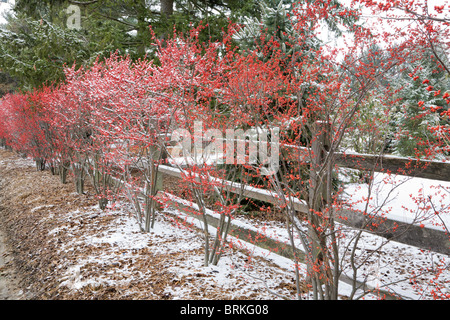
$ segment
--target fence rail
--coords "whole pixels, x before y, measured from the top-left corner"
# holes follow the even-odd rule
[[[444,181],[450,181],[450,159],[444,161],[434,160],[419,159],[408,157],[404,157],[386,154],[379,154],[379,155],[350,152],[338,152],[333,153],[334,158],[334,162],[337,166],[342,167],[366,171],[370,171],[390,173],[416,177]],[[312,158],[310,148],[280,143],[280,155],[282,159],[294,162],[299,162],[308,163]],[[220,140],[225,143],[230,140],[236,142],[243,142],[238,139],[229,139],[221,138]],[[324,143],[330,145],[330,140]]]
[[[360,170],[390,173],[416,177],[444,181],[450,181],[450,161],[443,161],[419,159],[390,155],[377,155],[356,153],[334,152],[335,159],[334,161],[337,166],[342,167]],[[305,147],[299,147],[287,145],[280,145],[284,158],[290,161],[299,161],[299,159],[308,159],[310,151]]]
[[[399,242],[450,255],[450,241],[449,236],[443,231],[436,229],[429,229],[403,222],[383,218],[383,222],[378,229],[374,229],[372,223],[370,232]],[[244,196],[250,198],[266,202],[275,205],[283,205],[284,201],[276,194],[268,190],[240,184],[235,182],[220,180],[228,191],[238,194],[242,191]],[[339,209],[336,213],[337,221],[355,228],[359,228],[370,227],[363,224],[364,216],[362,213],[346,209]],[[159,173],[181,179],[184,175],[180,169],[160,164],[158,169]],[[305,201],[293,197],[285,200],[293,204],[295,210],[304,213],[308,213],[308,207]],[[395,224],[396,231],[395,235],[392,231]]]
[[[377,172],[390,172],[394,174],[397,174],[416,177],[444,181],[450,181],[450,162],[410,159],[412,158],[399,157],[387,155],[380,156],[364,154],[354,154],[336,153],[336,165],[343,167],[364,170],[373,170]]]
[[[337,166],[359,170],[389,173],[443,181],[450,181],[450,162],[415,159],[390,155],[377,155],[353,153],[335,152],[333,161]],[[371,228],[370,232],[374,233],[387,238],[394,238],[396,241],[450,255],[450,237],[442,230],[424,228],[408,223],[386,219],[383,223],[385,227],[376,229],[363,223],[366,218],[363,213],[343,208],[336,212],[337,221],[355,228]],[[313,142],[312,149],[305,147],[281,144],[280,149],[282,159],[304,164],[320,166],[320,162],[329,154],[323,148],[332,144],[322,122],[316,129],[317,135],[317,140]],[[309,209],[308,204],[304,200],[293,197],[282,199],[276,192],[230,181],[221,180],[220,182],[226,190],[237,194],[241,194],[245,197],[262,201],[278,206],[283,206],[288,202],[297,212],[308,213]],[[158,171],[163,174],[182,179],[183,174],[181,169],[165,165],[158,165]],[[323,153],[320,157],[313,157],[312,153],[319,151]],[[390,230],[394,225],[398,231],[395,235]]]

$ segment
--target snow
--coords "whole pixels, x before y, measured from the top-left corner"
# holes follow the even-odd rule
[[[11,10],[15,3],[15,0],[8,0],[8,3],[0,2],[0,24],[3,24],[7,22],[4,16],[6,14],[11,12]]]
[[[294,279],[294,266],[293,261],[268,250],[263,249],[243,240],[230,236],[228,240],[245,253],[237,256],[225,255],[216,266],[203,267],[203,255],[200,253],[184,260],[182,264],[169,264],[165,270],[173,274],[174,281],[196,279],[201,274],[204,286],[220,284],[222,289],[237,297],[246,292],[260,291],[263,299],[276,299],[277,297],[265,290],[265,285],[274,287],[284,279]],[[367,259],[368,263],[366,267],[362,268],[357,280],[366,281],[368,285],[381,288],[388,282],[391,291],[410,299],[421,299],[423,293],[416,291],[407,279],[413,269],[417,274],[426,268],[436,267],[440,263],[450,264],[450,257],[432,252],[425,252],[414,247],[386,240],[368,233],[364,233],[357,249],[359,259]],[[60,250],[68,250],[72,247],[82,245],[96,246],[107,243],[120,250],[122,259],[127,258],[133,250],[149,247],[154,254],[173,254],[189,250],[202,249],[202,236],[186,228],[180,228],[161,215],[151,233],[142,233],[136,220],[124,214],[123,208],[107,214],[117,214],[118,218],[108,227],[108,231],[80,238],[74,238],[74,242],[62,245]],[[80,271],[87,263],[105,265],[118,260],[114,253],[104,253],[106,254],[90,256],[69,267],[61,284],[76,290],[90,284],[113,283],[105,273],[96,278],[84,278]],[[288,236],[282,223],[270,223],[258,224],[241,216],[232,223],[251,229],[257,230],[268,237],[275,238],[279,241],[288,243]],[[166,287],[166,293],[170,293],[172,299],[183,299],[197,284],[193,283],[183,287]],[[201,221],[177,210],[171,209],[166,211],[169,215],[176,215],[186,221],[187,225],[192,224],[202,229]],[[85,218],[94,214],[101,214],[93,207],[91,211],[84,212],[76,211],[69,214],[67,219]],[[249,256],[263,258],[272,264],[255,268],[247,261]],[[346,238],[342,240],[341,249],[352,240],[355,231],[350,228],[345,227]],[[349,295],[351,288],[348,284],[340,282],[340,294]],[[351,277],[351,269],[347,262],[343,262],[343,272]],[[132,281],[133,277],[129,270],[123,269],[125,281]],[[450,274],[444,274],[442,281],[450,281]],[[372,256],[367,254],[380,248],[380,253]],[[300,265],[301,274],[305,275],[306,265]],[[376,299],[376,296],[370,295],[365,299]],[[428,278],[425,276],[422,280],[424,286]],[[53,233],[63,230],[59,228],[52,231]],[[341,255],[345,257],[346,251],[342,250]],[[237,285],[236,279],[242,279]],[[64,232],[71,232],[66,227]],[[128,249],[125,253],[120,249]],[[215,228],[209,228],[212,233]],[[302,247],[297,241],[298,248]]]
[[[207,275],[203,282],[205,286],[219,284],[223,290],[235,292],[236,297],[247,291],[251,293],[255,290],[264,291],[264,282],[274,287],[281,278],[292,279],[294,267],[292,260],[286,258],[242,240],[230,237],[230,241],[247,253],[241,256],[225,256],[217,266],[204,267],[202,254],[186,259],[183,263],[168,266],[166,270],[174,274],[174,281],[183,277],[187,280],[198,277],[198,274]],[[118,248],[132,250],[142,248],[152,243],[151,250],[155,253],[174,253],[189,249],[202,248],[201,237],[197,234],[160,219],[152,232],[147,234],[140,232],[136,219],[121,215],[119,219],[111,226],[109,231],[93,236],[87,236],[62,246],[61,251],[82,243],[96,246],[102,243],[112,244]],[[422,296],[415,291],[406,279],[405,272],[414,267],[425,268],[439,262],[444,256],[434,253],[425,253],[416,248],[402,244],[391,242],[382,248],[382,255],[373,258],[372,263],[364,271],[360,278],[375,286],[380,286],[389,274],[388,281],[400,283],[389,286],[391,290],[407,298],[418,299]],[[79,261],[68,269],[61,285],[65,285],[73,289],[79,289],[89,284],[112,283],[107,274],[102,275],[97,278],[83,278],[80,270],[88,263],[96,263],[100,265],[109,264],[117,259],[114,254],[95,255]],[[254,257],[263,257],[279,268],[277,272],[278,277],[265,277],[266,270],[261,270],[257,274],[243,258],[249,253]],[[359,250],[363,253],[378,248],[384,240],[369,234],[365,234]],[[167,287],[166,291],[171,294],[173,299],[184,299],[189,290],[189,286],[175,288]],[[272,225],[266,224],[265,229],[269,233],[276,234],[280,240],[286,240],[287,236],[281,225],[277,224]],[[347,296],[351,288],[346,283],[340,282],[340,293]],[[184,219],[192,219],[188,222],[199,223],[197,219],[186,216],[183,212],[171,211]],[[240,226],[254,225],[240,216]],[[236,274],[247,280],[239,282],[239,291],[236,287]],[[262,297],[272,299],[277,298],[267,293]],[[128,274],[125,281],[132,281],[132,275]],[[82,215],[78,212],[73,212],[71,216]],[[304,265],[300,267],[303,272],[307,269]],[[446,274],[445,279],[450,281],[450,275]],[[124,253],[121,258],[127,258],[128,254]],[[450,262],[449,257],[445,257],[446,263]],[[366,297],[376,299],[375,295]],[[121,272],[127,273],[126,269]],[[261,227],[259,230],[264,233]]]
[[[357,247],[357,256],[360,261],[367,260],[367,265],[361,268],[360,273],[357,277],[358,281],[365,282],[373,288],[385,289],[385,286],[389,285],[389,290],[407,299],[422,299],[422,294],[409,283],[410,272],[420,273],[427,269],[431,270],[440,265],[450,266],[450,257],[445,255],[432,252],[427,252],[415,247],[393,241],[365,232],[361,236],[361,240]],[[268,222],[258,224],[255,220],[250,221],[243,216],[239,216],[232,221],[234,225],[261,233],[266,237],[289,245],[289,237],[283,224],[276,222]],[[280,267],[292,271],[294,267],[292,260],[283,257],[267,250],[259,248],[252,244],[230,236],[230,240],[235,243],[239,242],[241,248],[258,256],[267,258]],[[352,277],[352,271],[348,259],[349,254],[345,249],[353,243],[356,232],[353,228],[340,225],[341,230],[345,236],[340,243],[342,262],[342,269],[345,275]],[[352,287],[341,280],[340,285],[340,294],[349,296]],[[201,227],[199,221],[181,212],[176,213],[191,223],[197,223]],[[427,275],[417,280],[417,287],[427,286]],[[172,199],[188,206],[189,202],[172,196]],[[450,273],[445,273],[442,280],[445,283],[450,281]],[[306,265],[300,265],[301,274],[306,275]],[[297,248],[301,250],[302,246],[298,238],[295,242]],[[218,214],[208,209],[207,213],[217,218]],[[367,298],[375,299],[376,297],[370,294]],[[190,205],[194,208],[198,207],[194,204]],[[379,252],[374,254],[375,250]]]
[[[22,158],[14,161],[14,162],[6,160],[0,160],[0,165],[5,166],[6,169],[17,168],[26,168],[35,167],[35,164],[31,159],[27,158]]]
[[[390,219],[402,222],[411,223],[418,225],[422,224],[425,227],[440,230],[450,230],[450,182],[442,181],[398,175],[391,175],[383,173],[374,173],[373,187],[370,196],[368,212],[375,212],[380,209],[384,215]],[[344,193],[346,199],[353,203],[353,208],[359,210],[364,210],[369,196],[369,185],[365,184],[354,183],[346,186]],[[439,212],[439,216],[434,214],[435,210]]]
[[[132,30],[126,33],[133,37],[136,37],[138,32],[136,31],[138,30]]]
[[[61,253],[74,252],[80,248],[102,248],[101,254],[95,251],[83,257],[58,266],[56,270],[63,270],[59,285],[75,290],[80,290],[87,286],[103,284],[115,285],[132,281],[137,276],[133,266],[125,266],[114,271],[114,277],[110,270],[94,276],[85,274],[86,267],[93,264],[100,266],[111,265],[123,259],[134,259],[133,251],[147,248],[154,254],[175,254],[198,250],[198,254],[188,256],[181,262],[167,264],[166,270],[172,274],[175,281],[182,279],[187,280],[187,285],[178,287],[168,286],[165,290],[172,299],[185,299],[198,285],[199,274],[204,286],[219,286],[233,297],[239,297],[257,291],[260,299],[274,299],[279,298],[266,290],[266,285],[273,289],[280,283],[292,283],[294,276],[294,265],[293,261],[268,250],[260,248],[251,243],[230,236],[229,241],[242,250],[240,254],[225,254],[217,266],[203,267],[202,235],[184,227],[177,226],[168,217],[176,215],[201,228],[198,220],[174,209],[159,213],[155,228],[149,233],[143,233],[136,219],[129,215],[129,205],[118,202],[115,207],[103,212],[95,206],[81,210],[76,210],[58,218],[61,222],[50,233],[57,239],[60,232],[69,236],[70,241],[62,243],[59,247]],[[407,299],[430,299],[430,282],[434,277],[438,266],[445,266],[444,271],[436,281],[442,285],[444,293],[450,293],[450,256],[395,242],[364,232],[356,248],[358,262],[366,261],[356,278],[376,288],[384,289],[388,286],[389,290]],[[431,195],[434,207],[443,212],[439,215],[449,228],[449,200],[450,182],[383,174],[375,174],[375,181],[369,208],[374,211],[383,203],[386,208],[382,211],[391,218],[422,224],[426,227],[442,229],[442,220],[434,221],[433,217],[420,200],[417,205],[412,198],[428,199]],[[281,242],[290,243],[285,226],[279,222],[259,222],[241,215],[232,220],[235,225],[255,231]],[[338,225],[344,236],[339,240],[342,270],[346,276],[352,277],[352,270],[349,266],[347,245],[352,245],[357,231],[349,227]],[[367,197],[368,185],[360,183],[348,183],[344,192],[359,210],[364,208],[363,197]],[[4,161],[2,165],[29,168],[35,166],[31,159],[20,159],[15,163]],[[77,234],[76,230],[85,221],[91,221],[94,232]],[[340,295],[349,295],[352,287],[340,281]],[[105,227],[96,222],[101,217],[114,217]],[[293,293],[285,290],[277,293],[294,299]],[[32,208],[33,212],[46,208],[52,208],[52,204]],[[417,274],[415,285],[409,279],[412,274]],[[264,258],[265,264],[248,258]],[[301,274],[305,274],[306,266],[300,265]],[[302,249],[300,241],[295,239],[297,248]],[[365,299],[377,299],[372,294]],[[193,205],[186,201],[177,199],[188,205]],[[209,209],[208,214],[218,215]],[[111,249],[103,250],[104,245]],[[434,272],[425,273],[426,269]],[[209,228],[212,233],[215,228]]]
[[[55,206],[53,205],[44,205],[42,206],[38,206],[32,209],[31,208],[31,213],[33,213],[41,209],[46,208],[51,208]]]
[[[125,206],[116,210],[105,213],[99,213],[94,207],[92,210],[71,212],[64,218],[68,221],[78,221],[94,214],[103,215],[117,215],[117,219],[104,231],[97,234],[73,238],[73,242],[65,243],[60,248],[61,252],[65,252],[75,247],[85,246],[92,247],[109,244],[116,248],[111,252],[105,252],[100,255],[93,254],[78,260],[73,264],[68,266],[61,279],[61,286],[66,286],[73,290],[79,290],[86,286],[104,284],[115,285],[109,274],[100,274],[96,277],[88,277],[82,274],[87,265],[109,265],[119,259],[117,252],[122,260],[133,257],[132,252],[146,247],[150,248],[153,254],[169,254],[184,253],[190,250],[201,249],[203,245],[201,236],[197,233],[185,228],[180,228],[161,215],[153,230],[149,233],[142,233],[136,220],[124,214]],[[217,266],[204,267],[202,254],[188,256],[180,263],[168,261],[166,271],[173,275],[173,281],[187,280],[188,284],[182,287],[176,287],[168,286],[165,290],[174,300],[185,299],[186,295],[199,286],[193,282],[200,277],[202,281],[202,286],[219,286],[224,290],[229,292],[231,298],[242,296],[249,292],[255,292],[262,289],[261,281],[257,281],[250,276],[255,274],[271,285],[275,285],[281,281],[292,280],[292,271],[281,269],[270,273],[270,278],[265,278],[265,270],[255,271],[244,261],[247,255],[235,256],[225,255]],[[121,269],[122,276],[120,282],[129,282],[134,280],[134,275],[130,267]],[[51,231],[52,235],[62,231],[70,233],[70,228],[65,228],[58,227]],[[292,261],[280,257],[285,267],[292,267]],[[262,292],[259,297],[267,299],[272,298],[270,294]],[[261,253],[255,249],[255,255]],[[240,283],[236,289],[236,281]],[[193,280],[191,285],[189,279]]]

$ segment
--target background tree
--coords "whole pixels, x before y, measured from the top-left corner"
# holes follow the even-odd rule
[[[63,77],[62,68],[64,64],[71,65],[75,63],[79,66],[93,63],[97,57],[106,58],[116,52],[120,55],[129,55],[133,60],[143,58],[147,55],[153,56],[155,48],[150,45],[153,34],[162,39],[173,33],[174,26],[180,31],[186,31],[201,21],[208,27],[200,31],[200,41],[222,38],[222,29],[232,20],[237,20],[246,15],[257,15],[259,11],[253,0],[208,1],[138,0],[123,0],[119,1],[103,0],[80,1],[64,0],[17,0],[13,9],[14,14],[9,16],[8,21],[0,35],[0,44],[2,52],[0,56],[0,67],[18,82],[20,87],[29,90],[42,84],[61,81]],[[67,10],[71,4],[80,7],[81,29],[68,29],[67,22],[71,14]],[[152,25],[152,32],[148,27]]]
[[[14,92],[17,88],[17,84],[15,81],[8,73],[0,71],[0,97],[3,97],[5,94]]]
[[[447,124],[448,120],[440,116],[441,113],[448,110],[448,103],[436,92],[450,87],[450,76],[443,70],[439,67],[439,63],[431,52],[423,53],[417,61],[408,62],[403,71],[402,71],[390,81],[392,89],[399,93],[396,96],[398,101],[396,110],[392,112],[393,116],[391,124],[393,133],[392,145],[394,153],[404,156],[411,156],[426,157],[426,151],[430,146],[438,143],[438,138],[431,133],[428,128]],[[431,88],[433,85],[437,88],[432,90],[426,88]]]
[[[381,3],[364,0],[356,0],[352,3],[358,3],[370,9],[376,18],[376,27],[372,28],[373,32],[383,37],[385,46],[390,47],[397,46],[398,55],[402,56],[404,63],[402,68],[413,81],[405,81],[406,75],[399,81],[405,90],[405,94],[400,93],[399,97],[407,100],[399,114],[408,119],[397,121],[396,125],[401,124],[404,129],[402,134],[397,138],[398,149],[400,153],[422,157],[429,157],[432,152],[436,155],[447,156],[450,149],[449,97],[448,82],[450,74],[450,58],[449,54],[450,42],[450,31],[449,27],[450,21],[448,4],[442,3],[432,5],[425,0],[407,1],[401,1],[387,0]],[[407,134],[409,130],[421,130],[420,136],[417,143],[408,138]],[[413,102],[412,97],[419,99]],[[429,134],[424,131],[428,130]]]
[[[30,1],[18,0],[14,9],[17,12],[24,13],[36,20],[46,18],[51,21],[52,17],[61,16],[70,4],[80,6],[82,19],[81,26],[89,40],[103,50],[107,50],[110,44],[113,48],[112,52],[117,49],[124,53],[131,54],[132,58],[141,58],[148,52],[152,35],[149,29],[149,25],[159,38],[165,38],[172,33],[174,25],[180,31],[186,31],[201,21],[209,27],[204,31],[203,41],[211,37],[217,39],[221,37],[222,28],[228,24],[228,19],[234,20],[243,15],[252,15],[257,14],[257,9],[252,0],[233,0],[227,1],[215,0],[211,1],[183,0],[123,0],[119,1],[105,0],[88,0],[84,1],[66,0],[34,0]],[[101,41],[106,37],[110,42]]]
[[[73,64],[75,61],[80,64],[88,61],[90,55],[86,47],[87,43],[77,35],[75,31],[64,29],[44,19],[38,21],[23,17],[17,18],[10,17],[6,29],[0,30],[0,67],[14,79],[15,79],[20,87],[28,90],[39,87],[43,84],[49,84],[53,82],[60,82],[63,78],[63,68],[66,63]]]

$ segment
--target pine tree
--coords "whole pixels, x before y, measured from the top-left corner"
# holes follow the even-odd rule
[[[429,145],[434,143],[436,138],[429,130],[429,126],[435,126],[446,123],[447,120],[440,116],[441,112],[448,108],[448,104],[439,96],[434,93],[440,89],[444,91],[450,88],[450,78],[446,72],[440,68],[432,54],[428,52],[424,57],[410,63],[406,69],[391,83],[393,90],[399,90],[397,97],[400,99],[393,116],[391,124],[394,133],[393,146],[395,153],[404,156],[424,156],[425,151]]]
[[[207,0],[123,0],[119,1],[107,0],[87,0],[83,1],[61,0],[16,0],[14,8],[15,15],[9,17],[8,22],[0,33],[0,68],[7,72],[16,79],[21,88],[29,90],[45,83],[58,82],[64,78],[62,72],[64,64],[70,65],[75,64],[88,66],[97,59],[101,60],[108,57],[113,53],[123,56],[128,55],[134,60],[145,58],[153,58],[152,36],[162,39],[170,37],[174,31],[183,32],[190,30],[192,26],[201,23],[206,26],[198,38],[202,41],[221,39],[223,28],[240,15],[252,15],[256,12],[253,0]],[[79,28],[70,28],[68,22],[71,18],[70,6],[79,9]]]
[[[86,49],[86,42],[74,31],[65,29],[60,27],[55,24],[43,19],[38,21],[25,17],[10,18],[9,23],[6,29],[0,30],[0,68],[13,77],[21,88],[28,90],[49,83],[61,81],[63,76],[63,70],[64,64],[82,63],[86,62],[89,57],[89,53]]]

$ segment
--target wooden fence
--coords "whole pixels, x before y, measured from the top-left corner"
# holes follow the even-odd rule
[[[390,173],[443,181],[450,181],[450,162],[424,160],[386,155],[378,155],[336,152],[334,156],[334,162],[337,166],[360,170]],[[442,230],[423,228],[417,225],[383,218],[383,223],[378,223],[379,227],[375,228],[371,225],[371,232],[387,238],[391,238],[399,242],[450,255],[450,236]],[[296,211],[307,214],[309,207],[305,201],[297,198],[281,199],[278,194],[272,191],[230,181],[221,180],[221,184],[228,190],[237,194],[243,193],[244,197],[266,202],[281,207],[288,199]],[[295,146],[281,145],[281,153],[291,161],[310,158],[318,164],[328,155],[323,147],[331,143],[326,140],[327,136],[326,131],[321,131],[320,136],[312,146],[317,154],[319,149],[324,153],[319,157],[309,157],[311,149]],[[357,228],[368,228],[364,223],[365,218],[362,213],[340,208],[336,215],[338,222]],[[182,179],[183,175],[182,170],[166,165],[158,165],[158,173]],[[395,234],[391,231],[395,227]]]
[[[334,157],[334,162],[337,166],[354,169],[399,174],[423,178],[445,181],[450,181],[450,162],[431,161],[384,155],[380,156],[365,154],[335,152]],[[397,241],[438,252],[450,255],[450,238],[445,232],[434,229],[430,229],[387,219],[381,225],[379,229],[369,231],[387,238],[393,238]],[[231,192],[239,194],[243,193],[244,197],[266,202],[280,207],[285,201],[272,191],[241,184],[230,181],[221,181],[225,188]],[[364,216],[360,213],[349,210],[340,209],[336,216],[341,217],[338,221],[356,228],[364,227]],[[269,238],[265,241],[256,244],[265,248],[276,250],[278,254],[290,258],[294,257],[294,249],[288,244]],[[281,145],[281,153],[293,161],[297,159],[305,159],[311,151],[306,148],[294,146]],[[183,179],[183,170],[167,165],[158,165],[158,174],[174,177],[179,179]],[[231,224],[230,234],[242,237],[248,237],[256,239],[257,235],[255,231]],[[297,198],[289,200],[297,212],[308,213],[309,207],[305,201]],[[218,223],[213,216],[208,216],[206,221],[214,227]],[[317,150],[330,142],[318,139],[322,146],[315,146]],[[321,156],[315,159],[319,162],[328,155],[325,150]],[[341,280],[350,284],[353,280],[343,276]],[[164,191],[164,187],[159,180],[159,194]],[[302,258],[304,254],[297,250],[296,256]],[[394,225],[397,230],[395,236],[391,231]],[[180,203],[173,202],[174,205],[180,210]],[[124,183],[115,179],[115,183]]]
[[[450,255],[450,240],[448,235],[442,231],[426,228],[402,222],[384,219],[379,228],[370,232],[388,238],[395,238],[395,241]],[[448,163],[430,162],[425,166],[419,165],[418,161],[406,158],[390,157],[389,156],[378,159],[372,156],[350,154],[351,160],[345,159],[346,155],[338,154],[339,165],[356,169],[369,168],[378,171],[392,170],[392,172],[401,172],[402,166],[410,164],[409,174],[415,173],[419,176],[429,178],[438,178],[430,168],[439,168],[440,172],[448,172],[450,167]],[[229,230],[229,234],[290,259],[297,257],[300,261],[304,261],[305,256],[302,251],[288,244],[264,235],[264,241],[256,241],[262,236],[253,229],[231,223]],[[283,205],[284,202],[275,192],[230,181],[220,180],[221,184],[228,190],[237,194],[241,194],[245,197],[262,201],[275,205]],[[341,217],[338,222],[357,228],[365,227],[363,214],[349,210],[342,209],[335,215]],[[176,197],[168,197],[163,195],[164,191],[159,191],[158,196],[164,197],[164,201],[175,208],[199,219],[198,215],[192,215],[192,207],[197,204],[187,205],[185,201]],[[181,169],[165,165],[158,165],[158,173],[179,179],[183,179],[184,174]],[[357,281],[341,273],[340,280],[350,285],[355,285],[368,290],[377,290],[368,284]],[[295,210],[306,213],[308,209],[307,203],[300,199],[290,199]],[[205,219],[210,226],[217,227],[219,218],[207,213]],[[388,299],[399,299],[397,295],[385,290],[378,290]],[[392,232],[394,225],[396,230],[395,236]],[[445,179],[438,179],[448,181],[447,175]]]
[[[436,229],[423,228],[416,225],[384,218],[373,218],[373,222],[380,220],[379,226],[375,229],[372,224],[370,232],[399,242],[450,255],[450,236],[443,231]],[[274,192],[264,189],[258,188],[229,181],[221,181],[226,189],[237,194],[243,192],[244,197],[258,200],[275,205],[283,205],[284,201]],[[364,217],[362,213],[345,209],[340,209],[336,214],[338,222],[357,228],[369,228],[364,223]],[[160,164],[158,172],[162,174],[181,179],[183,174],[182,171],[176,168]],[[296,211],[303,213],[307,213],[308,207],[305,201],[295,198],[291,200]],[[396,231],[393,233],[394,226]]]

